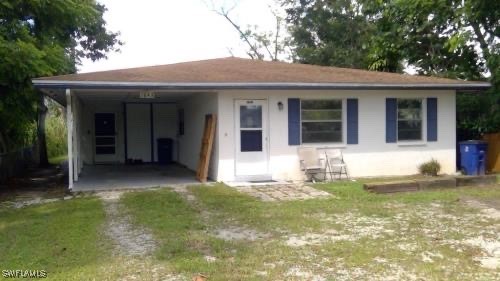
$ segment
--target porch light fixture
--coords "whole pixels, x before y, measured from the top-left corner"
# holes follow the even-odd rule
[[[277,104],[279,111],[282,111],[284,107],[283,103],[282,103],[280,100]]]

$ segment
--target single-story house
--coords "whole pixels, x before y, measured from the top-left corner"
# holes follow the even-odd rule
[[[321,149],[340,148],[352,177],[406,175],[418,173],[418,165],[433,158],[440,162],[443,173],[454,173],[456,169],[456,93],[460,91],[483,91],[491,86],[485,82],[474,82],[352,69],[252,60],[231,57],[173,64],[39,78],[33,80],[34,86],[67,108],[70,173],[70,187],[77,181],[82,170],[100,164],[112,164],[117,167],[126,167],[128,163],[155,163],[159,161],[158,138],[171,138],[172,161],[195,171],[198,162],[206,114],[216,114],[218,118],[213,149],[209,169],[209,176],[212,180],[228,182],[254,180],[300,180],[305,178],[299,164],[298,147],[311,146]]]

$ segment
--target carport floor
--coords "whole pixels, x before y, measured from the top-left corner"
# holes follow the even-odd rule
[[[124,165],[117,164],[113,165],[98,165],[84,166],[77,182],[74,183],[73,191],[91,191],[106,190],[133,189],[159,187],[176,185],[180,185],[200,184],[195,178],[194,172],[176,164],[166,165],[143,164],[141,165]]]

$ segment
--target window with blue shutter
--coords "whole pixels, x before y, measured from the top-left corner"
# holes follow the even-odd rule
[[[358,144],[358,99],[347,99],[347,144]]]
[[[343,130],[344,124],[343,119],[343,103],[341,99],[302,99],[300,107],[301,111],[300,117],[301,125],[301,144],[312,143],[343,143]]]
[[[437,128],[437,98],[427,98],[427,141],[437,141],[438,137],[436,136],[438,135]]]
[[[288,101],[288,141],[289,145],[300,145],[301,141],[300,140],[300,133],[301,129],[300,116],[300,99],[296,98],[289,98]]]
[[[423,100],[416,98],[401,98],[397,100],[397,141],[407,142],[410,141],[422,141],[423,139],[423,104]]]
[[[397,99],[395,98],[387,98],[386,101],[386,143],[395,143],[397,140]]]

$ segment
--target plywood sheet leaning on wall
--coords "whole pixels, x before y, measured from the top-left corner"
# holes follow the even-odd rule
[[[209,164],[214,140],[216,123],[216,114],[209,114],[205,116],[205,123],[203,136],[202,140],[200,153],[200,157],[197,170],[196,179],[202,182],[207,182]]]
[[[487,142],[488,143],[487,164],[487,171],[494,172],[500,172],[500,132],[498,133],[487,134],[483,136],[483,140]]]

